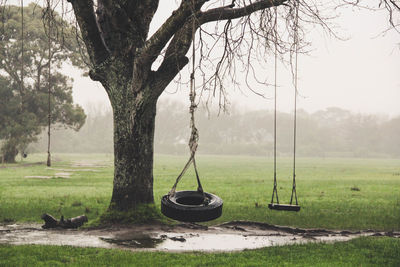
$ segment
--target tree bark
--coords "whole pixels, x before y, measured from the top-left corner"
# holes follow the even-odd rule
[[[156,99],[147,99],[141,94],[134,96],[132,101],[125,101],[130,97],[118,98],[114,98],[112,105],[114,113],[114,180],[112,197],[109,209],[121,211],[127,211],[135,209],[138,205],[154,203],[153,190],[153,151],[156,108]]]

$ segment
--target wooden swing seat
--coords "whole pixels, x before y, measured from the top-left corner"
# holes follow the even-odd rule
[[[269,204],[268,205],[269,209],[275,210],[290,211],[296,211],[296,212],[300,211],[300,207],[299,205],[283,204],[271,203]]]

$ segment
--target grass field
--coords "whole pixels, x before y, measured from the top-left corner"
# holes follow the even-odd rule
[[[400,240],[391,238],[360,238],[347,242],[341,242],[333,244],[312,244],[265,248],[237,253],[184,253],[178,254],[174,253],[148,252],[133,253],[128,251],[91,248],[85,248],[63,247],[63,248],[47,246],[0,246],[0,266],[128,266],[222,266],[326,266],[375,266],[396,267],[400,266]]]
[[[237,157],[199,156],[197,160],[204,190],[219,195],[224,201],[223,216],[211,224],[234,220],[250,220],[282,225],[311,228],[318,227],[333,229],[351,229],[400,230],[400,160],[378,159],[299,159],[297,163],[297,187],[299,202],[303,209],[298,213],[269,211],[267,205],[271,199],[272,187],[272,160],[255,157]],[[21,167],[21,164],[9,165],[5,168],[0,168],[0,222],[23,222],[32,221],[39,222],[41,213],[46,212],[58,217],[62,215],[69,217],[86,213],[91,221],[96,218],[107,208],[111,195],[113,171],[111,155],[54,155],[52,170],[43,165],[34,165]],[[185,157],[158,155],[155,160],[154,181],[155,202],[158,207],[162,195],[168,192],[185,161]],[[278,162],[278,190],[281,202],[289,201],[291,190],[291,159],[283,159]],[[191,169],[179,184],[178,189],[195,189],[197,185]],[[40,179],[23,178],[29,175],[52,176],[65,170],[75,169],[70,178]],[[45,160],[45,155],[32,155],[23,165]],[[70,166],[78,163],[85,163],[79,167]],[[101,167],[90,166],[90,162]],[[92,172],[87,169],[97,170]]]
[[[400,160],[388,159],[318,159],[300,158],[297,163],[297,188],[299,200],[302,210],[298,213],[271,211],[267,208],[272,192],[272,159],[253,157],[199,156],[197,160],[204,189],[220,196],[224,201],[223,216],[209,224],[214,224],[234,220],[249,220],[289,226],[310,228],[349,229],[369,229],[391,231],[400,231]],[[0,266],[11,266],[40,265],[53,266],[66,264],[80,266],[120,266],[133,265],[142,266],[146,263],[151,266],[201,266],[205,265],[214,266],[264,266],[268,265],[329,266],[400,266],[400,240],[391,238],[377,238],[371,237],[333,244],[313,244],[267,248],[258,250],[235,253],[213,254],[189,253],[180,254],[166,253],[132,253],[127,251],[41,246],[0,246]],[[75,155],[55,154],[52,169],[48,169],[44,164],[32,164],[46,159],[45,155],[32,155],[22,163],[3,166],[0,170],[0,223],[21,222],[40,222],[40,215],[45,212],[58,216],[71,217],[86,213],[91,221],[95,219],[107,208],[111,195],[113,170],[111,155]],[[159,155],[155,157],[154,182],[155,201],[158,208],[161,196],[169,191],[186,158],[174,156]],[[291,159],[279,159],[278,164],[278,188],[281,202],[289,200],[291,187]],[[195,178],[190,170],[177,189],[196,189]],[[65,172],[74,169],[69,179],[57,178],[56,173]],[[27,179],[28,175],[52,176],[54,179]],[[82,165],[74,166],[78,162]]]

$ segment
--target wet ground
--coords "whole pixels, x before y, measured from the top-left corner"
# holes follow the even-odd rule
[[[50,175],[44,175],[26,176],[23,178],[34,179],[43,179],[64,178],[70,178],[71,175],[75,172],[96,172],[100,171],[94,168],[103,167],[107,167],[107,165],[102,164],[104,165],[99,164],[102,162],[94,161],[75,161],[77,162],[73,162],[71,166],[66,166],[66,168],[57,168],[47,167],[46,170],[53,170],[57,172],[53,175],[49,176]],[[30,166],[29,164],[25,164],[24,166]],[[81,168],[83,167],[92,167],[90,168]]]
[[[81,247],[118,248],[133,250],[181,252],[188,251],[216,252],[228,251],[237,251],[247,249],[253,249],[271,246],[295,244],[313,242],[332,242],[345,241],[362,236],[391,236],[400,239],[400,232],[378,232],[369,230],[353,232],[347,231],[331,231],[320,229],[302,229],[276,226],[262,223],[237,221],[209,227],[193,224],[184,224],[175,226],[155,225],[141,225],[133,227],[115,226],[109,228],[92,230],[67,230],[63,229],[49,230],[43,230],[39,224],[21,225],[16,224],[0,226],[0,244],[10,244],[14,245],[29,244],[54,245],[65,245]]]

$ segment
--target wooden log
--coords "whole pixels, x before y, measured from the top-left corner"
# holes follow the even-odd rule
[[[56,220],[53,216],[50,215],[45,213],[41,217],[45,222],[45,223],[42,227],[43,229],[56,228],[70,229],[71,228],[77,228],[81,226],[86,222],[88,222],[88,219],[86,215],[83,215],[72,218],[65,220],[64,221],[64,216],[61,216],[61,217],[60,221]]]
[[[42,215],[41,218],[42,219],[46,222],[45,223],[42,227],[43,229],[54,228],[58,227],[59,223],[54,217],[46,213]]]
[[[79,216],[65,220],[64,219],[62,215],[60,222],[60,226],[63,228],[77,228],[81,226],[86,222],[88,222],[88,219],[86,215],[83,215]]]

